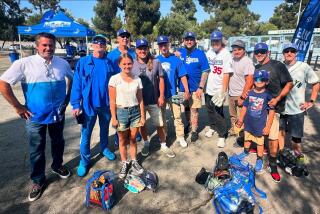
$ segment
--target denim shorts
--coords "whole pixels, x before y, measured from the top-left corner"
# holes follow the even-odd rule
[[[140,114],[140,110],[139,106],[132,106],[134,107],[117,108],[117,113],[116,111],[117,117],[117,119],[119,124],[117,130],[120,131],[125,131],[129,129],[130,128],[136,128],[140,127],[140,120],[141,116]]]
[[[281,115],[280,120],[280,130],[284,130],[286,133],[292,137],[298,138],[302,138],[303,137],[304,121],[304,116],[305,112],[293,115]]]

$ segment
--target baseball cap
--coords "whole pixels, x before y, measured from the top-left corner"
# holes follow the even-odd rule
[[[186,39],[187,38],[191,38],[196,39],[196,34],[193,32],[187,32],[185,33],[183,38]]]
[[[244,41],[241,40],[237,40],[233,42],[231,46],[232,48],[235,47],[239,47],[245,49],[245,45]]]
[[[260,79],[263,81],[268,81],[269,79],[269,72],[266,70],[255,70],[254,74],[253,76],[255,82],[257,80]]]
[[[131,35],[130,32],[125,29],[119,29],[117,32],[117,36],[124,35],[125,34],[129,36]]]
[[[284,44],[283,49],[283,51],[290,48],[293,49],[298,50],[298,48],[296,44],[294,43],[287,43],[289,44]]]
[[[142,46],[148,46],[148,41],[147,40],[143,38],[144,39],[137,39],[136,42],[136,48],[138,48]]]
[[[263,50],[269,51],[268,50],[268,45],[266,43],[260,42],[262,43],[257,43],[254,48],[254,51]]]
[[[168,43],[169,42],[169,38],[166,36],[161,36],[163,35],[157,37],[157,44]]]
[[[222,40],[223,36],[222,32],[220,31],[213,31],[210,36],[210,39],[213,40]]]
[[[103,34],[99,34],[95,35],[92,39],[93,44],[94,42],[99,41],[103,43],[106,43],[107,39]]]

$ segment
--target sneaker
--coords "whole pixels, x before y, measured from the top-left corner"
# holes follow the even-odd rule
[[[210,129],[205,133],[205,135],[207,138],[211,138],[211,137],[218,132],[214,131],[216,130]]]
[[[188,135],[190,131],[190,124],[188,123],[184,128],[184,135]]]
[[[184,138],[179,138],[179,143],[181,147],[186,148],[188,145]]]
[[[34,184],[33,183],[32,188],[30,192],[28,197],[29,201],[32,201],[30,202],[37,200],[39,198],[40,198],[41,195],[43,190],[44,184],[40,185],[38,184]]]
[[[61,168],[56,169],[52,169],[52,172],[56,174],[61,178],[64,179],[68,178],[71,174],[69,170],[64,166],[59,167]]]
[[[110,161],[116,160],[115,159],[116,157],[114,153],[112,152],[107,148],[106,147],[103,151],[103,155]]]
[[[254,169],[256,174],[261,174],[263,171],[263,160],[261,159],[257,159],[256,162],[255,168]]]
[[[175,154],[173,150],[166,146],[161,146],[161,151],[165,154],[170,158],[174,158],[175,156]]]
[[[191,135],[191,142],[196,142],[197,141],[199,137],[197,132],[192,132]]]
[[[130,167],[130,163],[126,162],[124,162],[120,170],[119,177],[120,179],[124,179],[126,176],[128,172]]]
[[[257,149],[255,148],[250,148],[249,153],[252,154],[257,154]]]
[[[88,170],[87,166],[86,166],[82,164],[81,163],[80,161],[78,168],[77,169],[77,174],[79,177],[83,177],[87,174]]]
[[[144,144],[144,146],[141,152],[141,155],[145,157],[149,155],[149,147],[151,146]]]
[[[280,174],[279,174],[277,169],[275,169],[272,173],[271,167],[270,169],[270,165],[268,168],[271,176],[274,182],[279,183],[281,181],[281,177]]]
[[[265,148],[263,154],[266,155],[268,155],[268,150],[266,149]]]
[[[225,146],[225,138],[223,137],[224,138],[219,138],[218,141],[217,146],[220,148],[224,148]]]
[[[242,160],[246,158],[249,154],[250,153],[241,152],[243,153],[241,153],[237,155],[238,159]]]
[[[144,171],[143,167],[137,162],[139,161],[133,160],[132,163],[131,167],[134,171],[136,174],[142,174]]]

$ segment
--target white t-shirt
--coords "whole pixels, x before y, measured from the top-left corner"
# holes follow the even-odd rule
[[[253,63],[251,59],[247,56],[244,56],[240,59],[233,59],[232,65],[234,72],[230,79],[229,86],[229,95],[232,96],[241,96],[243,90],[245,85],[245,79],[247,75],[253,75],[254,73],[255,68]]]
[[[304,103],[305,101],[305,95],[307,83],[310,84],[314,84],[320,81],[317,75],[308,64],[303,62],[298,61],[292,66],[286,66],[293,80],[293,85],[294,85],[292,89],[287,96],[286,101],[285,110],[285,114],[294,115],[294,114],[298,114],[303,112],[305,111],[300,109],[300,105]]]
[[[223,74],[228,73],[233,73],[232,62],[232,57],[229,51],[225,48],[224,48],[218,53],[217,53],[212,49],[208,50],[206,54],[210,67],[210,71],[208,76],[206,88],[206,93],[210,95],[212,95],[221,90],[223,85]]]
[[[132,81],[131,82],[127,82],[123,80],[120,73],[111,77],[108,85],[116,88],[116,105],[118,105],[122,107],[131,107],[135,106],[139,104],[137,97],[137,93],[138,89],[142,89],[143,88],[141,80],[139,77],[134,77]]]

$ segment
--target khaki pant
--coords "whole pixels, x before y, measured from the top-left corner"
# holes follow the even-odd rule
[[[234,125],[238,118],[239,118],[241,110],[241,107],[238,107],[236,104],[237,99],[238,101],[239,96],[229,96],[229,111],[231,123],[231,128],[234,132]]]
[[[271,128],[270,127],[270,131],[268,139],[271,140],[278,140],[279,136],[279,126],[280,114],[278,113],[277,112],[274,116],[274,117]]]
[[[183,138],[184,136],[184,125],[182,121],[181,114],[181,106],[177,104],[173,103],[172,104],[171,98],[166,101],[173,115],[175,128],[176,136],[179,138]],[[161,106],[162,115],[164,123],[165,136],[166,134],[167,136],[167,132],[166,113],[166,106],[165,104],[162,108]]]

